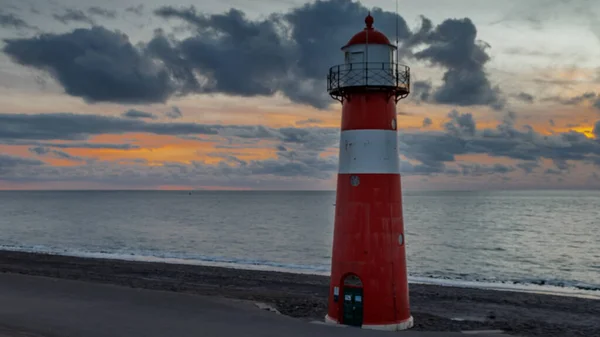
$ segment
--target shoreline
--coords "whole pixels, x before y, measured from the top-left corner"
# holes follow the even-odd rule
[[[282,314],[304,320],[316,320],[323,321],[326,314],[329,276],[274,271],[254,270],[209,266],[77,257],[51,254],[0,250],[0,272],[31,275],[111,284],[137,288],[172,291],[262,302],[273,306]],[[513,291],[413,283],[409,285],[411,310],[415,320],[414,330],[428,331],[503,330],[507,333],[522,336],[600,336],[600,300],[565,296]]]
[[[15,246],[0,246],[0,252],[12,252],[58,256],[85,259],[93,259],[132,262],[163,263],[163,264],[205,267],[216,267],[246,271],[255,271],[278,272],[291,274],[320,276],[329,277],[329,273],[320,268],[263,261],[250,260],[246,261],[223,257],[191,258],[161,256],[139,255],[138,254],[74,251],[65,250],[61,252],[57,251],[38,249],[25,249]],[[530,281],[490,280],[486,279],[464,280],[445,277],[425,276],[415,276],[408,274],[408,284],[419,284],[439,286],[517,292],[594,299],[600,300],[600,286],[583,284],[579,286],[564,284],[559,285],[548,283],[542,279],[537,282]]]

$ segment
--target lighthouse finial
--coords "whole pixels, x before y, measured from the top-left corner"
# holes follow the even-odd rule
[[[368,15],[365,19],[366,27],[368,29],[372,29],[372,27],[374,20],[369,10]]]

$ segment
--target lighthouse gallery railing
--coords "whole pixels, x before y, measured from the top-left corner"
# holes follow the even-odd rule
[[[343,64],[331,67],[327,78],[327,89],[331,96],[336,99],[341,101],[350,92],[363,89],[384,91],[389,92],[396,97],[396,101],[406,97],[410,91],[410,67],[396,63],[378,62],[362,62],[360,63],[351,63]]]

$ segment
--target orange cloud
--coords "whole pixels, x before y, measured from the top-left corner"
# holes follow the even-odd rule
[[[216,164],[224,160],[222,155],[215,154],[228,154],[243,160],[259,160],[272,159],[277,157],[274,143],[270,141],[258,141],[254,146],[245,148],[239,147],[232,148],[216,146],[223,143],[217,140],[209,140],[210,136],[199,136],[200,141],[180,138],[175,136],[170,136],[143,134],[129,134],[125,135],[101,135],[92,138],[90,142],[123,144],[131,141],[140,148],[133,149],[71,149],[68,153],[75,156],[96,158],[105,161],[119,161],[135,159],[144,159],[152,165],[161,165],[165,162],[173,162],[189,164],[193,161],[201,161],[207,164]]]

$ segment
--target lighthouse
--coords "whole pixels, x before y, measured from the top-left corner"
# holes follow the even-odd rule
[[[342,49],[345,59],[343,64],[330,68],[327,81],[329,95],[342,103],[342,112],[333,242],[327,322],[380,330],[403,330],[413,327],[413,319],[410,312],[406,262],[404,228],[398,143],[396,104],[410,93],[410,70],[407,66],[399,65],[394,57],[398,50],[384,34],[373,28],[374,19],[369,12],[365,20],[366,27],[352,37]]]

